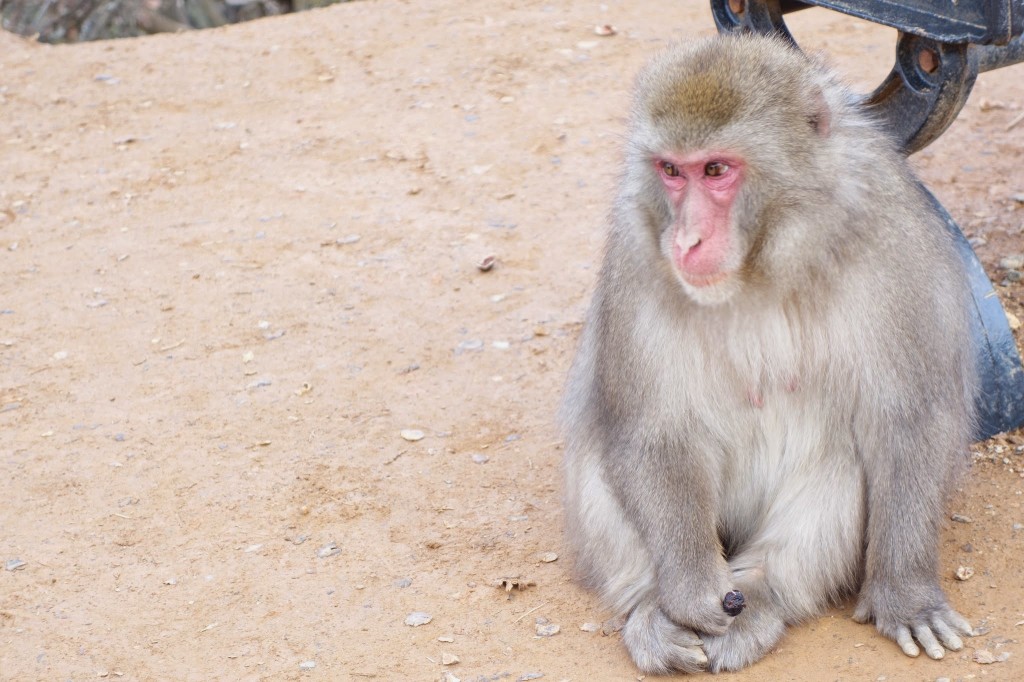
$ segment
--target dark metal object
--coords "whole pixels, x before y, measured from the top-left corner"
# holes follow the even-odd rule
[[[962,259],[971,286],[974,305],[972,319],[972,333],[976,346],[976,356],[981,376],[981,385],[976,401],[978,420],[975,437],[980,440],[1024,425],[1024,372],[1006,316],[994,289],[975,253],[955,222],[935,197],[925,189],[934,206],[944,218],[946,227],[954,238],[958,252]]]
[[[891,129],[907,155],[927,146],[946,130],[961,110],[979,73],[1024,61],[1024,0],[958,0],[952,3],[926,0],[710,0],[714,19],[721,33],[748,32],[780,35],[796,45],[782,16],[815,4],[898,29],[895,65],[886,79],[867,99],[867,104]],[[954,238],[970,282],[974,304],[972,324],[982,385],[976,403],[979,419],[976,437],[980,440],[1024,425],[1024,372],[1005,314],[989,280],[966,238],[939,202],[928,193]]]

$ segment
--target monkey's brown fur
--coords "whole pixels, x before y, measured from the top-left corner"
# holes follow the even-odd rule
[[[856,594],[855,618],[873,623],[910,655],[958,650],[972,626],[948,605],[937,579],[937,542],[946,491],[970,444],[976,376],[968,326],[968,287],[950,237],[896,147],[828,70],[776,39],[718,38],[675,48],[655,59],[639,76],[624,169],[611,217],[605,257],[565,396],[567,535],[581,580],[627,620],[622,637],[638,667],[648,672],[738,669],[759,659],[777,643],[787,625],[813,617],[829,604]],[[689,284],[673,250],[695,226],[686,224],[685,203],[674,203],[658,170],[663,160],[701,152],[726,153],[744,161],[742,182],[729,206],[725,282],[711,286]],[[735,618],[725,615],[720,600],[736,588],[746,597],[747,608]]]

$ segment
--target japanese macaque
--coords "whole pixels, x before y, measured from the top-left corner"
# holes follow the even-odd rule
[[[872,623],[910,656],[960,650],[973,627],[948,602],[938,581],[938,540],[946,493],[966,456],[974,425],[973,403],[977,380],[970,328],[968,283],[951,237],[895,144],[829,70],[779,39],[740,35],[677,46],[653,60],[638,77],[625,159],[602,266],[565,397],[567,533],[581,581],[625,620],[621,636],[635,663],[645,672],[732,670],[754,663],[775,646],[785,629],[855,595],[855,620]]]

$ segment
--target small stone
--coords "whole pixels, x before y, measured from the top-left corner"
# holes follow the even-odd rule
[[[540,637],[552,637],[560,632],[560,626],[556,624],[548,623],[546,624],[538,624],[536,627],[536,634]]]
[[[455,353],[457,356],[467,352],[478,352],[484,349],[484,340],[476,339],[471,339],[469,340],[465,340],[461,342],[456,346]]]
[[[441,661],[442,665],[453,665],[459,663],[460,660],[458,656],[448,653],[442,653],[441,657]]]
[[[544,677],[544,673],[535,672],[530,673],[526,673],[516,678],[516,682],[527,682],[531,680],[535,680]]]
[[[461,682],[460,678],[459,678],[447,670],[442,678],[442,682]]]
[[[1024,268],[1024,254],[1015,254],[1002,258],[999,262],[1000,268],[1008,270],[1012,269],[1017,270]]]
[[[559,558],[557,554],[553,552],[546,552],[539,555],[539,560],[544,563],[550,563],[555,561]]]
[[[300,669],[307,670],[313,670],[316,666],[316,662],[311,660],[307,660],[300,663],[299,665]]]
[[[472,462],[479,464],[483,464],[489,461],[489,457],[483,454],[479,453],[474,453],[472,456]]]
[[[18,558],[13,558],[5,562],[4,567],[6,571],[14,571],[24,569],[27,564],[28,563]]]
[[[962,523],[972,523],[973,519],[969,516],[957,513],[951,514],[951,520],[955,522]]]
[[[956,579],[961,581],[965,581],[969,579],[973,576],[975,571],[972,567],[962,566],[961,564],[956,570],[955,575]]]
[[[988,665],[996,662],[996,657],[988,650],[984,649],[980,649],[975,651],[972,658],[976,663]]]
[[[401,437],[405,440],[411,442],[415,442],[423,439],[426,436],[422,430],[414,429],[405,429],[400,432]]]
[[[412,627],[416,627],[430,623],[432,620],[432,616],[425,612],[417,611],[409,614],[405,619],[405,624]]]
[[[331,557],[341,553],[341,548],[334,542],[330,542],[317,549],[317,556],[322,559]]]
[[[1016,331],[1021,327],[1021,321],[1017,316],[1012,313],[1007,311],[1005,314],[1007,319],[1008,325],[1010,329]]]
[[[580,630],[586,632],[597,632],[602,628],[600,623],[587,622],[580,625]]]
[[[624,619],[620,618],[615,618],[604,622],[601,629],[602,635],[607,636],[621,631],[624,625]]]
[[[400,588],[405,588],[409,587],[412,583],[411,579],[407,577],[403,577],[398,579],[393,582],[393,586]]]
[[[595,35],[604,37],[608,37],[616,35],[617,31],[613,25],[607,24],[603,24],[601,25],[597,25],[594,30]]]
[[[437,638],[437,641],[444,643],[454,643],[454,638],[450,635],[442,635]]]
[[[482,272],[487,272],[493,269],[496,263],[496,256],[492,255],[488,255],[481,260],[477,265],[477,268]]]
[[[939,677],[941,678],[936,678],[935,682],[951,682],[950,678],[946,677]]]

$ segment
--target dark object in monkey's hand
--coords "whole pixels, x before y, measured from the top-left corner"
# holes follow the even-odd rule
[[[743,610],[745,606],[745,599],[742,593],[738,589],[727,593],[723,599],[722,605],[725,613],[730,616],[738,616]]]

